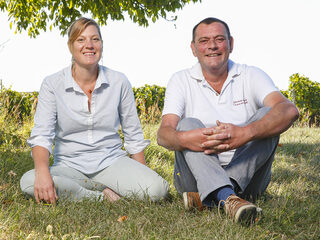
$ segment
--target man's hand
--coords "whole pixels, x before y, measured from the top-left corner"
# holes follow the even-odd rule
[[[209,128],[201,128],[185,132],[180,132],[183,140],[184,138],[183,146],[188,149],[194,151],[202,151],[207,154],[218,153],[225,151],[230,150],[230,145],[227,141],[230,139],[230,135],[227,131],[225,125]]]
[[[50,174],[49,171],[43,171],[39,172],[36,172],[35,176],[34,189],[34,194],[36,202],[39,203],[44,200],[46,203],[55,204],[58,198],[54,184],[54,183]]]
[[[217,120],[217,127],[209,128],[204,131],[204,134],[206,134],[208,140],[203,143],[204,153],[206,154],[219,153],[230,150],[235,149],[245,144],[250,141],[250,134],[249,130],[245,127],[241,127],[228,123],[222,123]]]
[[[188,131],[183,131],[177,132],[179,145],[183,147],[183,149],[187,149],[193,151],[198,151],[196,152],[204,151],[203,144],[204,142],[208,141],[208,136],[204,133],[206,132],[206,128],[200,128],[196,129]],[[222,142],[216,139],[215,144],[219,144]]]
[[[162,117],[162,122],[158,131],[158,144],[165,147],[170,150],[181,151],[188,149],[192,151],[212,153],[218,153],[229,150],[229,145],[224,141],[228,140],[228,133],[225,132],[225,126],[221,126],[210,128],[200,128],[188,131],[176,131],[177,124],[181,120],[177,115],[172,114],[168,114]]]

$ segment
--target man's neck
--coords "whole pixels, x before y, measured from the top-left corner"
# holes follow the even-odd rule
[[[215,72],[203,71],[203,74],[205,79],[209,84],[216,92],[220,94],[221,91],[224,83],[226,80],[228,76],[228,72],[227,69],[221,72]]]

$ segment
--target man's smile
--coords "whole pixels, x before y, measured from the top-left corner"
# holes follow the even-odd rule
[[[210,53],[212,54],[207,54],[204,56],[211,57],[216,57],[222,55],[219,53]]]

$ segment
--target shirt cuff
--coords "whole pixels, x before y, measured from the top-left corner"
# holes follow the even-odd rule
[[[127,142],[124,143],[124,147],[129,154],[135,154],[143,151],[151,142],[150,140],[144,140],[140,142],[125,143]]]
[[[52,140],[42,136],[32,136],[27,140],[27,144],[32,148],[36,146],[40,146],[45,148],[49,151],[50,155],[52,152],[53,142]]]

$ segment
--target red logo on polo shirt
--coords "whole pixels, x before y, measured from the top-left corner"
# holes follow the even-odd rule
[[[241,100],[233,101],[233,105],[236,106],[244,104],[247,104],[248,103],[247,99],[245,99]]]

